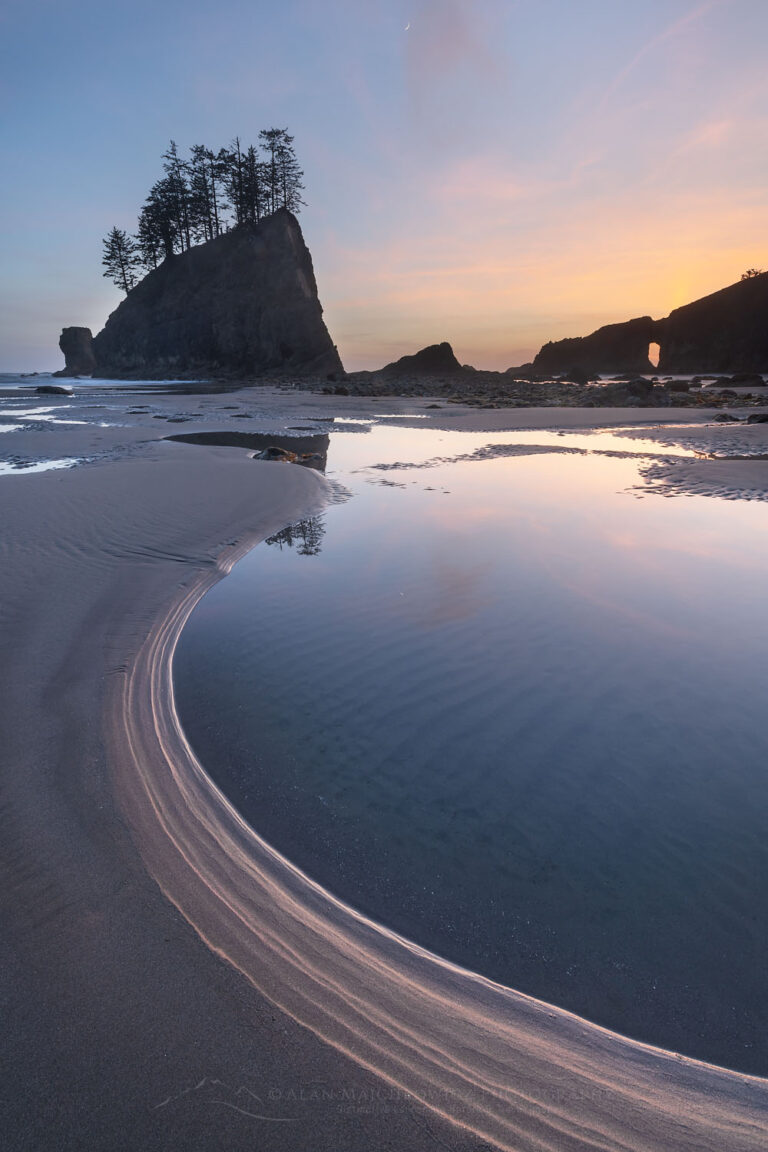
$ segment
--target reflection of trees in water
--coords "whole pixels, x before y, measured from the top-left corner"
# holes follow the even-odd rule
[[[299,555],[316,555],[320,553],[322,540],[326,530],[321,516],[300,521],[285,528],[266,539],[265,544],[270,545],[276,545],[281,551],[284,547],[295,548]]]

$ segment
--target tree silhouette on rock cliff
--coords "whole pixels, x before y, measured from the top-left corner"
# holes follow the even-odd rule
[[[115,226],[104,240],[104,274],[126,293],[137,283],[138,271],[147,272],[158,267],[162,261],[199,243],[205,243],[234,228],[254,224],[284,207],[297,214],[303,204],[303,173],[296,157],[292,137],[285,128],[270,128],[259,132],[260,151],[252,145],[244,147],[237,136],[230,146],[215,151],[202,144],[192,145],[188,159],[183,159],[173,139],[162,157],[164,175],[152,187],[140,212],[135,238]]]
[[[103,252],[102,263],[105,268],[103,276],[110,278],[126,293],[137,283],[137,269],[140,265],[141,259],[136,241],[123,230],[114,226],[103,242]]]

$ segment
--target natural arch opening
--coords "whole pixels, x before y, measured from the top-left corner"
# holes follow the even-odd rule
[[[657,368],[659,364],[661,348],[659,343],[653,342],[649,343],[648,355],[649,361],[654,368]]]

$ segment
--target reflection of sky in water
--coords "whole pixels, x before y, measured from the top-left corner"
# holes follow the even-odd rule
[[[407,429],[400,427],[376,426],[368,435],[374,434],[373,438],[345,434],[334,438],[334,449],[329,461],[329,469],[341,470],[382,464],[411,463],[420,465],[446,457],[461,456],[486,447],[499,448],[510,445],[526,448],[539,447],[552,448],[559,452],[570,450],[592,453],[605,453],[695,456],[693,450],[663,445],[654,440],[621,436],[621,429],[568,432],[549,430],[524,430],[474,433],[446,430]],[[376,458],[372,456],[374,442]],[[364,421],[350,421],[358,425]]]
[[[24,421],[74,425],[74,424],[83,425],[89,422],[60,415],[68,405],[51,407],[44,407],[28,409],[6,409],[5,416]]]
[[[358,907],[451,958],[622,1031],[722,1063],[768,1072],[768,1012],[760,988],[768,937],[763,898],[768,877],[765,699],[768,684],[768,626],[763,608],[766,566],[765,506],[700,498],[643,498],[636,457],[537,453],[381,471],[376,465],[464,456],[490,444],[659,453],[659,446],[604,433],[465,433],[381,427],[331,437],[328,475],[353,491],[353,499],[325,511],[317,554],[301,555],[297,547],[259,546],[200,604],[180,642],[176,672],[181,717],[205,764],[257,829],[311,874]]]
[[[17,424],[0,427],[0,431],[6,431],[20,428],[29,423],[40,423],[71,426],[75,425],[99,427],[103,428],[117,426],[113,424],[101,421],[81,420],[61,414],[72,405],[56,405],[58,406],[24,409],[6,408],[3,413],[4,417],[21,421]]]

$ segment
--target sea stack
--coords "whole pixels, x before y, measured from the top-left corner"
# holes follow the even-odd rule
[[[451,345],[447,342],[443,342],[422,349],[414,354],[403,356],[398,360],[388,364],[382,369],[381,373],[391,377],[410,376],[438,376],[451,375],[462,371],[462,367],[456,358]]]
[[[128,293],[92,343],[99,374],[119,378],[228,375],[292,374],[297,376],[343,374],[342,364],[324,322],[311,259],[296,217],[284,208],[258,223],[242,225],[212,240],[167,258]]]
[[[56,377],[69,377],[90,376],[95,373],[96,367],[92,344],[92,334],[90,329],[86,327],[66,327],[62,331],[59,341],[59,346],[65,357],[65,368],[55,373]]]

